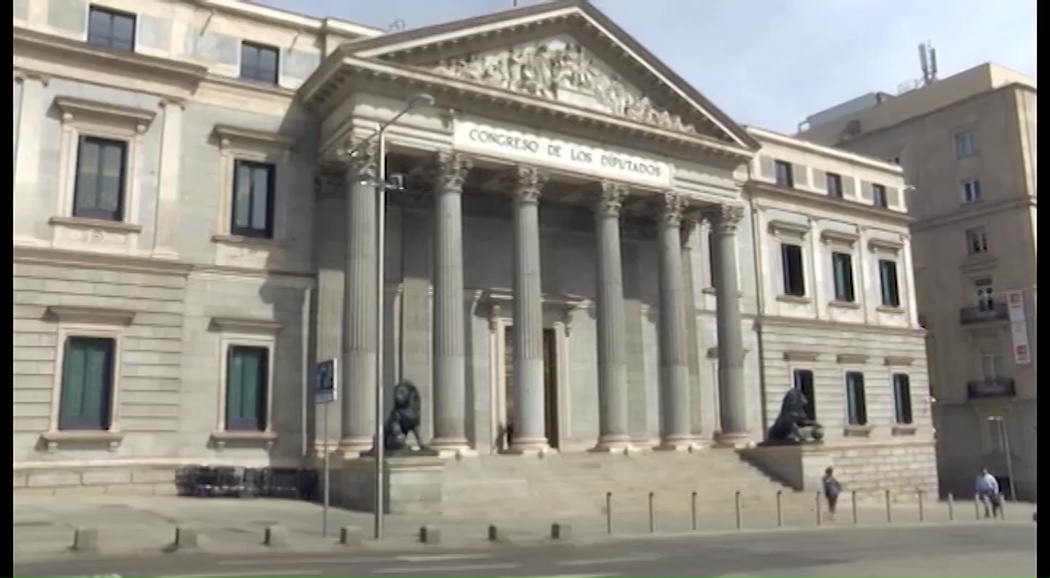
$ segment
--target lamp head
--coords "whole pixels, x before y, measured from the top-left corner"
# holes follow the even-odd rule
[[[422,107],[431,107],[435,105],[436,100],[432,95],[425,93],[419,93],[413,97],[409,102],[409,108],[412,109]]]

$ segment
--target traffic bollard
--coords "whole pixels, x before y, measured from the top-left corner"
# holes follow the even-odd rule
[[[948,515],[949,521],[954,521],[954,497],[952,493],[947,493],[947,501]]]
[[[999,500],[1000,507],[999,512],[1001,520],[1005,521],[1007,520],[1006,509],[1005,507],[1006,503],[1004,496],[1000,493]]]
[[[698,531],[698,508],[697,504],[698,494],[695,490],[691,494],[691,526],[693,531]]]
[[[892,513],[891,496],[891,492],[888,488],[885,492],[885,496],[886,516],[887,523],[892,523]]]
[[[817,526],[822,526],[821,498],[821,494],[819,491],[815,493],[815,504],[816,522]]]
[[[854,525],[858,524],[857,490],[851,490],[851,500],[852,520]]]
[[[918,510],[919,522],[924,522],[924,505],[923,496],[924,492],[920,489],[917,493],[918,503]]]
[[[736,528],[741,530],[742,526],[741,497],[741,490],[736,490],[734,499],[735,505],[735,512]]]
[[[777,490],[776,495],[776,506],[777,526],[778,528],[783,526],[782,494],[782,490]]]
[[[613,532],[613,525],[612,502],[612,492],[606,492],[606,523],[607,533],[611,535]]]
[[[650,533],[654,533],[656,524],[654,506],[654,492],[650,491],[648,495],[649,528]]]
[[[974,494],[974,502],[975,520],[981,520],[980,511],[980,498],[979,494]]]

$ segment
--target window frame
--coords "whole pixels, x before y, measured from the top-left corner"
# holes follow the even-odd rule
[[[888,190],[885,185],[878,183],[871,183],[872,199],[872,205],[877,208],[889,208]]]
[[[247,40],[242,40],[240,44],[238,68],[238,78],[244,81],[275,86],[280,86],[281,64],[281,51],[280,47]],[[262,78],[254,76],[246,76],[246,70],[253,70],[261,75],[262,69],[258,64],[258,56],[265,51],[272,52],[274,56],[274,69],[272,78]],[[254,68],[250,69],[246,69],[245,58],[245,53],[246,49],[251,49],[255,51],[256,55],[256,64]]]
[[[125,219],[125,209],[128,193],[127,189],[128,155],[129,144],[127,140],[96,136],[89,134],[80,134],[77,143],[71,216],[77,219],[89,219],[123,223]],[[78,200],[82,191],[81,170],[81,160],[84,153],[84,146],[90,142],[103,146],[119,146],[121,154],[120,174],[117,209],[111,213],[97,209],[90,209],[78,215]],[[101,173],[95,173],[96,180],[101,179]],[[96,189],[96,197],[99,193]],[[96,186],[100,183],[96,182]]]
[[[790,367],[791,387],[795,388],[799,387],[799,379],[800,375],[808,374],[809,378],[809,390],[808,394],[803,387],[802,391],[807,400],[807,405],[805,409],[807,418],[816,422],[817,418],[815,399],[816,387],[815,372],[812,368],[806,367]]]
[[[834,301],[840,303],[856,303],[856,285],[854,271],[853,255],[852,251],[843,251],[833,247],[831,250],[831,266]],[[847,287],[843,287],[845,295],[840,295],[840,288],[838,284],[839,278],[839,268],[838,257],[845,257],[848,261],[845,273],[847,276],[843,281],[847,283]]]
[[[794,168],[792,163],[785,161],[774,159],[774,182],[779,186],[789,188],[795,188],[795,181]]]
[[[989,250],[985,226],[976,226],[966,229],[964,233],[966,238],[967,250],[967,254],[972,256],[988,254]]]
[[[870,427],[867,406],[866,386],[864,372],[854,369],[848,369],[843,372],[843,377],[845,408],[845,420],[847,428],[865,428]],[[860,403],[858,419],[856,423],[854,422],[853,409],[853,404],[851,404],[851,376],[859,376],[860,394]]]
[[[953,136],[953,146],[956,160],[974,156],[978,153],[978,147],[973,129],[967,129],[956,132]],[[967,142],[969,146],[963,147],[959,146],[961,142]]]
[[[960,181],[960,193],[962,204],[974,204],[983,201],[983,192],[980,178],[973,177]]]
[[[225,382],[223,386],[225,394],[223,408],[223,431],[229,433],[259,433],[266,432],[271,430],[269,413],[271,384],[272,347],[267,343],[253,343],[227,342],[225,349],[226,363]],[[238,350],[251,350],[262,353],[262,369],[261,382],[255,385],[258,389],[256,395],[262,397],[261,404],[257,401],[256,410],[262,415],[256,415],[251,426],[246,425],[240,420],[249,421],[243,417],[235,418],[231,416],[230,400],[232,393],[232,369],[231,364]]]
[[[845,198],[844,184],[842,175],[834,172],[825,172],[825,187],[829,197],[834,198],[841,199]],[[836,182],[835,186],[831,185]]]
[[[92,47],[122,52],[137,52],[139,18],[138,14],[92,3],[88,5],[87,17],[85,32],[85,43]],[[132,26],[132,31],[129,48],[117,47],[112,45],[113,36],[112,32],[113,28],[113,23],[116,18],[126,18],[131,20]],[[109,17],[109,21],[110,33],[108,37],[108,43],[97,43],[92,41],[92,32],[91,28],[92,14],[96,12],[101,13]]]
[[[233,179],[229,229],[232,235],[260,239],[274,239],[274,206],[276,194],[275,190],[277,166],[271,163],[234,158],[234,164]],[[238,205],[237,200],[237,193],[240,181],[240,170],[243,166],[253,170],[266,169],[266,204],[265,227],[261,230],[253,228],[250,224],[245,227],[239,227],[236,223]],[[251,213],[254,206],[255,196],[253,188],[249,184],[249,213]]]
[[[117,339],[113,336],[71,334],[64,337],[62,363],[60,367],[60,379],[59,406],[57,412],[56,429],[61,432],[110,432],[114,410],[111,400],[114,395],[116,365]],[[67,386],[71,347],[78,341],[102,342],[107,344],[104,391],[100,392],[102,399],[98,427],[94,427],[94,423],[90,424],[82,417],[67,416],[64,411],[66,404],[68,391]]]
[[[878,274],[880,293],[880,306],[885,308],[898,309],[902,307],[901,290],[900,269],[901,269],[899,260],[885,256],[877,256],[876,265]],[[883,263],[893,264],[893,282],[892,289],[893,303],[887,303],[887,291],[888,287]]]
[[[287,218],[285,209],[287,200],[282,188],[283,169],[290,159],[295,141],[287,136],[226,125],[216,125],[213,130],[220,151],[220,164],[218,190],[221,195],[216,217],[214,241],[227,242],[248,241],[258,243],[278,243],[285,238],[284,228]],[[271,234],[269,238],[251,237],[235,234],[232,229],[235,191],[234,183],[238,161],[246,161],[274,166],[271,199]]]
[[[900,426],[914,426],[914,408],[912,401],[910,374],[903,372],[893,372],[891,375],[891,382],[894,398],[894,424]],[[903,388],[905,395],[902,395]]]
[[[792,297],[806,297],[808,288],[806,280],[805,247],[801,242],[795,242],[787,240],[779,240],[779,249],[781,264],[781,295]],[[798,252],[798,264],[800,268],[798,272],[798,276],[799,288],[792,288],[791,277],[789,274],[788,258],[787,247],[795,248]]]
[[[215,426],[211,437],[218,447],[224,447],[228,440],[256,440],[266,444],[267,449],[272,449],[277,437],[274,427],[274,386],[280,360],[277,356],[278,335],[282,327],[277,321],[239,318],[212,318],[212,324],[219,332],[216,354],[219,358],[217,362],[219,386],[217,390]],[[267,349],[265,424],[265,430],[251,430],[227,429],[227,410],[230,351],[232,347],[255,347]]]

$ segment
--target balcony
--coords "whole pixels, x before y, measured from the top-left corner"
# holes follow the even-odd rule
[[[973,399],[1008,397],[1016,396],[1015,380],[1011,378],[994,378],[990,379],[971,381],[967,383],[968,398]]]
[[[964,325],[978,323],[986,323],[1004,321],[1009,320],[1009,315],[1006,303],[993,302],[975,306],[971,306],[960,308],[960,323]]]

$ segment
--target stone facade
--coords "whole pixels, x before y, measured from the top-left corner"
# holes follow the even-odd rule
[[[611,23],[591,5],[566,1],[504,13],[506,56],[492,59],[492,69],[525,76],[482,82],[453,65],[462,54],[408,35],[385,36],[358,26],[293,16],[250,4],[222,3],[202,25],[188,2],[100,3],[138,16],[140,33],[134,52],[102,51],[84,43],[86,25],[56,12],[84,2],[55,0],[15,5],[15,487],[108,487],[113,491],[167,491],[175,467],[196,463],[287,466],[312,465],[321,452],[335,450],[349,473],[371,443],[376,375],[387,385],[411,379],[423,395],[423,438],[447,456],[499,453],[512,419],[511,451],[527,454],[601,449],[610,453],[748,446],[762,439],[797,368],[812,370],[817,416],[828,428],[826,445],[852,477],[851,455],[870,454],[905,472],[912,448],[932,447],[922,337],[915,316],[902,176],[893,166],[734,124],[696,92],[656,72],[630,72],[618,33],[593,42]],[[59,427],[64,345],[69,336],[100,336],[116,343],[109,424],[96,432]],[[108,222],[74,216],[78,138],[100,135],[127,143],[123,219]],[[228,430],[228,354],[240,345],[264,350],[268,355],[257,430]],[[240,235],[233,228],[238,160],[276,167],[266,239]],[[376,124],[403,111],[414,74],[442,98],[435,106],[412,109],[384,132],[387,174],[401,173],[405,189],[387,192],[384,251],[375,253]],[[836,308],[829,297],[828,236],[851,243],[856,255],[857,302]],[[237,79],[241,40],[275,44],[282,64],[272,86]],[[781,299],[780,240],[785,231],[801,238],[809,293]],[[341,400],[319,415],[308,386],[314,361],[341,359]],[[862,193],[834,200],[815,183],[828,171],[846,176],[859,192],[879,182],[896,196],[882,209]],[[878,306],[877,251],[899,258],[899,305]],[[848,369],[866,375],[866,419],[848,425],[842,372]],[[890,374],[911,375],[911,413],[899,424]],[[517,37],[513,23],[525,17],[544,19],[552,34],[546,44]],[[512,101],[528,108],[546,133],[505,122]],[[469,45],[477,32],[469,21],[417,34],[456,33]],[[767,170],[785,160],[796,165],[796,183],[778,183]],[[558,90],[537,90],[534,76],[559,71]],[[668,87],[661,96],[641,96],[645,83]],[[556,67],[536,53],[575,58]],[[381,257],[384,273],[381,292],[373,278]],[[371,79],[345,94],[341,85]],[[615,91],[596,89],[615,79]]]

